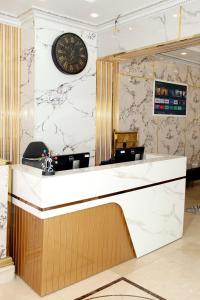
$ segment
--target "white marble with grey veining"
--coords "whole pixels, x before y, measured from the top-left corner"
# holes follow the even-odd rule
[[[120,23],[120,18],[119,20],[119,24],[116,31],[114,30],[115,26],[113,21],[113,27],[106,28],[99,32],[98,47],[98,55],[99,57],[131,50],[145,47],[179,39],[183,39],[200,33],[200,4],[199,0],[188,0],[173,7],[159,12],[152,12],[152,14],[147,16],[142,16],[129,21]],[[182,11],[181,15],[181,19],[179,19],[180,11]]]
[[[34,46],[32,54],[29,59],[29,63],[24,66],[27,79],[25,84],[28,90],[32,84],[35,88],[30,92],[28,96],[23,95],[24,100],[33,105],[32,131],[28,131],[29,137],[33,140],[40,140],[46,143],[49,148],[55,153],[62,154],[84,152],[89,151],[92,157],[91,162],[94,163],[95,143],[95,119],[96,85],[96,44],[97,38],[96,33],[70,27],[70,26],[35,17],[33,30],[35,38],[31,37]],[[80,36],[86,44],[88,51],[88,62],[86,68],[80,73],[76,75],[67,75],[60,72],[54,65],[51,55],[51,48],[54,41],[57,37],[66,32],[72,32]],[[23,130],[25,131],[27,127],[25,123]],[[31,49],[26,49],[24,53],[28,52]],[[31,57],[32,59],[32,67],[31,64]]]
[[[178,37],[179,31],[179,23],[178,19],[179,11],[179,7],[172,7],[174,8],[167,9],[160,12],[156,12],[148,16],[139,18],[119,24],[115,32],[114,23],[113,21],[113,26],[111,29],[110,27],[99,32],[98,37],[98,56],[104,56],[109,55],[115,53],[120,53],[125,51],[132,50],[138,48],[142,48],[146,46],[174,40]]]
[[[192,0],[194,1],[189,1],[186,4],[182,5],[182,28],[181,35],[185,37],[194,35],[200,33],[200,4],[199,0]]]
[[[21,122],[20,126],[21,130],[20,135],[20,156],[22,156],[24,151],[27,146],[34,138],[34,121],[35,115],[34,117],[35,109],[34,97],[35,73],[35,44],[34,25],[34,21],[31,17],[31,19],[23,23],[21,31],[22,43],[21,48],[22,46],[21,57],[21,71],[22,69],[21,76]]]
[[[8,166],[6,165],[0,165],[0,259],[4,258],[6,257],[7,241],[7,216],[8,196]]]

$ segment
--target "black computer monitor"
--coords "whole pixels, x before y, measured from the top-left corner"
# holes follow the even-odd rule
[[[75,154],[63,155],[54,156],[53,159],[53,166],[55,171],[60,171],[73,169],[80,168],[84,168],[89,166],[90,153],[88,152],[84,152],[86,153],[79,153]]]
[[[143,159],[144,151],[144,146],[142,146],[140,147],[126,148],[116,149],[115,153],[115,157],[114,159],[115,163],[118,163],[130,161],[139,160]]]
[[[88,152],[84,153],[81,153],[73,154],[74,159],[73,162],[73,168],[82,168],[89,167],[89,165],[90,153]]]

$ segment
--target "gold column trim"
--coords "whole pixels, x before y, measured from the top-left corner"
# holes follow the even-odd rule
[[[178,37],[179,41],[181,39],[182,29],[182,24],[183,12],[183,8],[184,7],[180,6],[179,11],[179,22]]]
[[[9,165],[11,163],[9,161],[1,160],[0,158],[0,166]]]
[[[118,105],[119,70],[119,66],[117,62],[112,62],[104,61],[97,59],[96,84],[97,88],[96,109],[96,152],[95,161],[98,166],[100,162],[106,160],[110,158],[112,153],[112,136],[113,128],[118,129],[119,108]]]
[[[113,65],[113,81],[112,98],[112,133],[113,131],[114,130],[119,131],[119,87],[119,64],[118,62],[114,62]]]
[[[0,92],[0,157],[3,159],[12,161],[14,163],[19,163],[19,149],[20,135],[19,130],[20,132],[19,124],[21,104],[20,101],[20,53],[21,49],[20,42],[20,29],[15,27],[3,24],[0,24]]]
[[[7,267],[7,266],[14,265],[13,259],[10,257],[5,257],[7,258],[0,259],[0,268]]]

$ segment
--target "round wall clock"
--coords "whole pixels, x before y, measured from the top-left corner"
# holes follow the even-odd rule
[[[56,38],[52,46],[52,56],[54,63],[58,69],[62,72],[66,74],[77,74],[81,72],[86,66],[88,58],[88,54],[86,46],[82,39],[77,35],[73,33],[65,33]]]

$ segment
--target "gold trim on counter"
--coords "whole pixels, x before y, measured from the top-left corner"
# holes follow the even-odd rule
[[[40,206],[35,205],[28,201],[24,199],[13,194],[9,193],[9,196],[11,196],[17,200],[23,202],[23,203],[32,207],[42,212],[61,208],[69,206],[77,205],[82,203],[87,202],[98,200],[105,198],[111,197],[126,193],[132,192],[134,191],[143,189],[168,183],[179,180],[185,179],[186,177],[184,176],[182,177],[180,177],[168,180],[150,184],[134,188],[124,190],[112,193],[101,195],[95,197],[87,198],[80,200],[75,201],[49,207],[44,208],[38,207]]]

